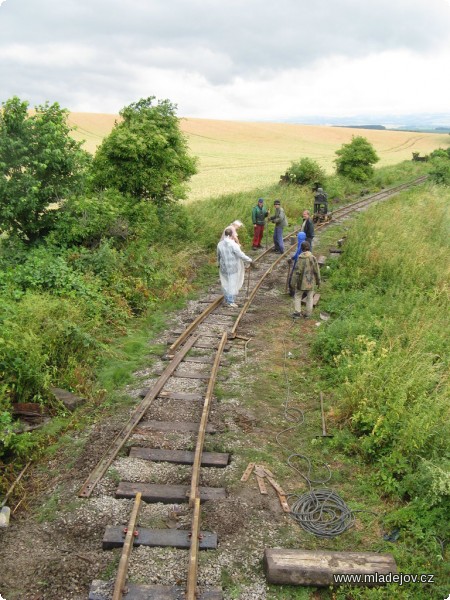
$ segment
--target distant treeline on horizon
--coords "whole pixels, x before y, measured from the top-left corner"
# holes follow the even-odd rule
[[[446,126],[442,126],[431,128],[425,128],[410,126],[404,126],[396,128],[388,128],[382,125],[333,125],[333,127],[350,128],[378,130],[403,131],[419,132],[428,133],[437,133],[441,132],[446,133],[450,133],[450,127]]]

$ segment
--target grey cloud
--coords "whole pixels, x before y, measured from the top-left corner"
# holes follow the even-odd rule
[[[95,90],[107,84],[112,91],[133,86],[129,79],[134,70],[151,67],[193,72],[213,85],[227,84],[237,77],[259,79],[284,69],[308,68],[320,59],[336,55],[357,58],[375,52],[398,49],[431,52],[447,39],[450,23],[450,5],[444,0],[366,0],[280,0],[272,5],[262,0],[147,0],[84,0],[7,0],[0,8],[0,57],[14,44],[34,48],[37,56],[42,48],[54,43],[55,52],[63,45],[83,46],[89,50],[87,58],[67,56],[66,68],[43,58],[41,66],[32,60],[28,66],[11,55],[0,61],[0,92],[3,99],[26,89],[29,97],[50,98],[49,92],[58,89],[72,94],[81,93],[80,87],[94,86]]]

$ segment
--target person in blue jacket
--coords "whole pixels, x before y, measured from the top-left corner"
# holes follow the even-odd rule
[[[292,296],[292,276],[296,266],[299,257],[302,252],[301,246],[302,242],[306,240],[306,236],[305,232],[301,231],[297,235],[297,249],[295,253],[288,261],[290,268],[290,273],[288,283],[289,291]],[[295,289],[294,292],[295,295]]]

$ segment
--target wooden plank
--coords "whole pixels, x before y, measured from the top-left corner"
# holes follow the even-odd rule
[[[198,340],[194,345],[193,347],[201,349],[217,349],[218,345],[216,342],[210,342],[205,340],[203,341]],[[227,344],[224,349],[225,352],[230,350],[231,347],[230,344]]]
[[[340,574],[352,574],[371,575],[375,581],[375,574],[397,573],[397,568],[394,558],[391,554],[382,554],[371,552],[353,552],[311,551],[296,549],[266,549],[264,553],[264,568],[268,582],[273,584],[294,585],[330,586],[335,584],[333,576]],[[360,585],[378,585],[380,583],[370,582],[370,578],[364,581],[362,577]]]
[[[41,405],[37,403],[12,403],[11,407],[13,415],[22,416],[33,416],[40,417],[49,414],[49,410]]]
[[[211,364],[215,363],[214,362],[214,357],[206,356],[186,356],[182,364],[187,363]],[[223,366],[224,364],[228,364],[228,361],[222,359],[220,364]]]
[[[173,377],[180,378],[194,379],[209,380],[211,374],[207,373],[203,373],[196,371],[177,370],[173,373]],[[159,376],[161,374],[158,372],[154,373]]]
[[[202,332],[198,330],[197,333],[199,336],[199,338],[211,338],[215,339],[220,340],[221,336],[221,332],[217,332],[211,331]],[[184,330],[182,331],[172,331],[171,333],[174,335],[179,336],[183,334]]]
[[[63,403],[65,407],[72,411],[81,405],[86,402],[86,399],[73,394],[69,391],[59,388],[55,387],[51,387],[50,391],[59,401]]]
[[[143,501],[150,503],[155,503],[159,502],[172,504],[184,502],[188,500],[190,485],[163,485],[121,481],[115,493],[115,498],[133,498],[139,492],[141,492]],[[202,501],[223,499],[226,498],[226,492],[224,488],[199,487],[199,492]]]
[[[287,500],[286,496],[277,492],[278,497],[280,501],[281,506],[284,512],[289,513],[291,512],[291,510],[287,501]]]
[[[189,372],[183,371],[176,371],[173,375],[177,378],[198,379],[205,380],[209,380],[211,374],[207,373],[201,373],[193,371]]]
[[[266,495],[268,494],[267,489],[265,485],[264,480],[261,476],[257,475],[256,476],[256,477],[259,489],[261,494]]]
[[[244,482],[248,480],[255,466],[255,463],[249,463],[242,476],[240,480],[242,482]]]
[[[180,586],[142,585],[130,584],[127,585],[127,593],[123,595],[123,600],[185,600],[185,589]],[[111,597],[111,586],[110,582],[98,580],[94,580],[91,585],[89,593],[89,600],[109,600]],[[198,600],[223,600],[223,594],[221,589],[216,587],[207,589],[201,592],[198,597]]]
[[[140,447],[131,447],[129,455],[130,457],[159,462],[166,462],[180,464],[193,464],[195,453],[191,451],[169,450]],[[217,467],[221,468],[226,467],[229,463],[230,456],[226,453],[203,452],[202,455],[201,465],[205,467]]]
[[[194,393],[189,393],[169,391],[164,391],[159,394],[158,398],[166,398],[171,400],[194,401],[203,401],[204,397],[202,394]],[[151,388],[144,388],[139,395],[141,397],[145,397]]]
[[[277,493],[280,495],[286,496],[286,494],[279,484],[271,477],[267,475],[267,478],[270,483]]]
[[[199,423],[195,422],[173,421],[162,421],[151,420],[147,421],[142,421],[135,429],[136,434],[139,432],[144,433],[150,431],[169,432],[169,431],[192,432],[197,432],[199,428]],[[207,426],[207,432],[212,434],[217,432],[217,430],[213,425],[209,424]]]
[[[133,546],[164,547],[171,547],[183,549],[189,549],[191,542],[190,530],[164,529],[153,529],[139,527],[135,528],[139,535],[133,537]],[[107,526],[104,534],[102,546],[103,550],[107,550],[123,546],[125,535],[123,526]],[[217,549],[217,534],[205,531],[200,531],[199,548],[203,550]]]

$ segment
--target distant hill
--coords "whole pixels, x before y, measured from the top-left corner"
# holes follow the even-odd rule
[[[385,130],[386,128],[385,126],[381,125],[334,125],[334,127],[340,127],[353,128],[364,129],[381,130]]]
[[[450,130],[450,112],[448,113],[422,113],[402,115],[381,114],[375,115],[356,115],[344,117],[326,116],[312,116],[290,120],[290,122],[318,125],[325,124],[346,127],[352,127],[367,128],[380,124],[387,129],[409,131],[416,131],[433,132],[441,130]]]

